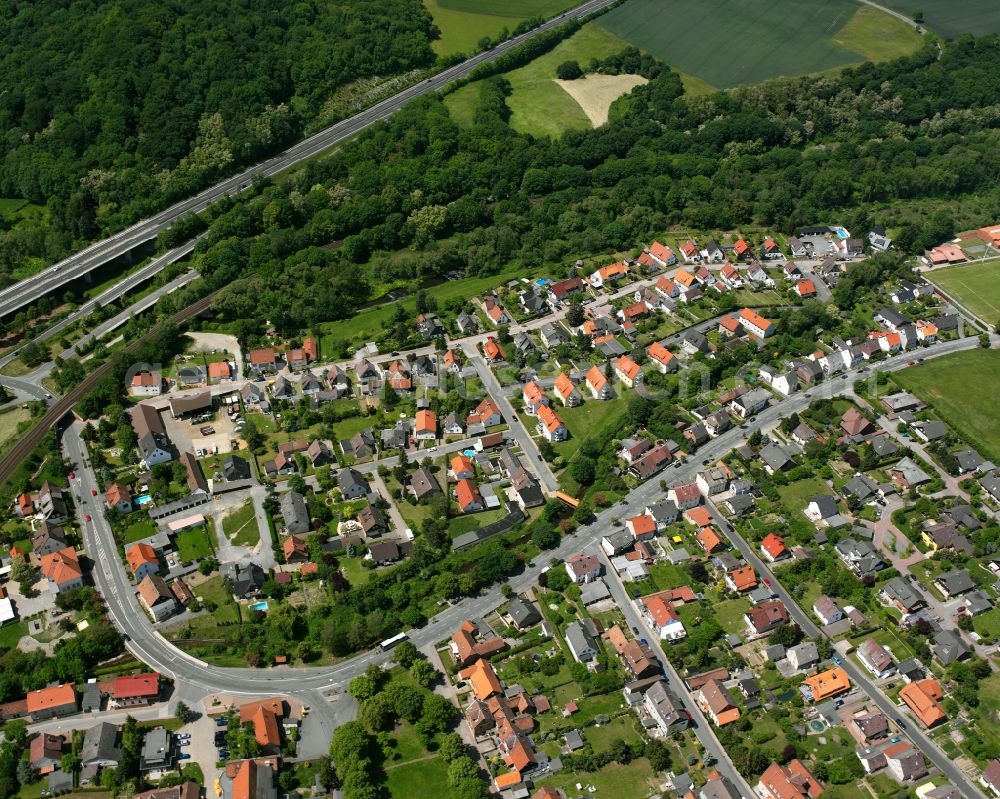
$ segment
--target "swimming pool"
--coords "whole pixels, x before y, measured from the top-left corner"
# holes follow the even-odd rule
[[[464,454],[470,457],[474,457],[476,455],[476,451],[472,449],[464,450]]]
[[[148,494],[136,497],[134,501],[136,505],[140,505],[140,506],[152,501],[150,496]]]
[[[265,601],[259,601],[249,605],[249,610],[255,611],[266,612],[268,609],[268,603]]]

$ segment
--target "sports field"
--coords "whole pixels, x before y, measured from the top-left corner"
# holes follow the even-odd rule
[[[503,75],[511,82],[512,92],[507,98],[507,104],[511,111],[510,125],[518,131],[537,136],[558,136],[568,130],[578,130],[592,127],[591,120],[578,102],[556,82],[556,67],[566,60],[576,60],[585,65],[593,58],[602,58],[621,52],[629,44],[595,23],[589,23],[548,52],[526,65]],[[455,119],[462,124],[471,123],[472,113],[479,96],[480,87],[477,81],[445,97],[445,102]],[[629,89],[628,82],[619,80],[617,84],[624,94]],[[613,98],[606,94],[602,99],[609,104]]]
[[[893,377],[898,384],[932,406],[942,419],[955,429],[986,458],[996,461],[1000,458],[1000,426],[997,422],[996,398],[1000,393],[1000,351],[976,349],[929,360],[922,364],[895,373]]]
[[[1000,324],[1000,260],[986,262],[931,271],[927,277],[944,291],[966,307],[986,324],[993,326]]]
[[[522,20],[534,17],[549,18],[577,4],[572,0],[505,0],[501,3],[494,0],[423,0],[441,34],[441,38],[432,43],[434,51],[441,55],[460,53],[470,54],[478,50],[478,42],[484,37],[496,37],[505,27],[512,31]]]
[[[920,38],[904,21],[862,6],[855,0],[633,0],[600,17],[596,23],[690,76],[718,88],[749,84],[781,76],[794,76],[831,70],[870,59],[886,59],[910,52],[919,46]]]
[[[922,2],[918,0],[878,0],[879,4],[912,18],[917,11],[923,12],[925,26],[944,38],[955,38],[966,33],[971,33],[976,35],[1000,32],[1000,4],[993,0],[937,0],[933,2]]]

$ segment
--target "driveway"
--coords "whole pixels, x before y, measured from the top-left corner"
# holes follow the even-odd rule
[[[190,332],[186,335],[194,341],[193,350],[203,352],[221,352],[226,349],[235,362],[237,379],[243,376],[243,356],[238,340],[235,336],[227,334],[202,332]]]

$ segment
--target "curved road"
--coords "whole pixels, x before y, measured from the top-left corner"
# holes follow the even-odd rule
[[[495,60],[526,41],[571,19],[585,17],[612,4],[616,0],[589,0],[581,5],[532,29],[468,59],[400,92],[360,113],[318,132],[268,160],[253,166],[106,239],[92,244],[84,250],[33,276],[0,291],[0,317],[8,314],[142,244],[155,239],[160,231],[168,228],[179,218],[187,214],[200,212],[213,202],[227,195],[237,194],[246,189],[256,176],[270,177],[338,144],[393,114],[409,101],[466,76],[479,65]]]
[[[366,652],[333,666],[295,669],[222,668],[204,663],[178,649],[159,634],[139,606],[106,520],[96,479],[86,462],[78,424],[73,424],[63,435],[64,454],[75,464],[76,474],[72,487],[80,514],[90,513],[92,522],[81,521],[87,551],[95,563],[94,580],[106,600],[112,621],[127,637],[127,647],[134,655],[158,671],[174,678],[184,696],[197,697],[216,692],[257,695],[284,692],[321,704],[316,709],[333,723],[335,713],[323,695],[345,685],[352,677],[362,673],[369,663],[388,660],[388,654]],[[592,523],[583,526],[509,582],[516,593],[524,591],[534,584],[549,557],[563,559],[600,539],[612,526],[612,519],[640,511],[663,494],[657,478],[637,486],[628,496],[626,505],[616,505],[601,512]],[[504,600],[499,586],[449,607],[423,627],[407,632],[411,640],[420,648],[445,638],[466,618],[484,616]],[[809,397],[802,393],[793,394],[757,414],[755,424],[766,428],[807,406],[815,397],[850,393],[854,380],[871,376],[873,372],[866,368],[867,375],[856,369],[829,380],[812,390]],[[692,480],[702,461],[722,458],[749,433],[735,427],[704,445],[696,455],[662,476],[671,482]],[[967,799],[983,799],[982,794],[927,737],[912,729],[908,733],[926,755],[956,786]],[[941,342],[919,351],[925,359],[978,347],[978,338]],[[902,353],[877,364],[879,370],[894,371],[906,367],[912,354]],[[873,688],[871,697],[880,704],[889,702]]]

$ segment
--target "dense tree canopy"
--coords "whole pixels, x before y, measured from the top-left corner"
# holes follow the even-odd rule
[[[383,282],[456,272],[488,274],[511,262],[534,265],[631,247],[676,222],[708,230],[756,223],[789,232],[801,225],[837,221],[857,229],[875,221],[904,227],[905,245],[918,250],[954,228],[953,208],[975,219],[1000,217],[1000,195],[992,177],[1000,159],[996,129],[1000,116],[1000,39],[991,36],[945,43],[940,59],[933,46],[897,61],[845,70],[842,76],[781,80],[704,97],[685,98],[678,75],[665,69],[612,108],[613,123],[593,131],[573,131],[556,140],[520,135],[507,125],[507,82],[501,75],[480,82],[480,99],[470,127],[459,126],[438,96],[422,98],[327,159],[313,161],[280,186],[267,187],[254,201],[235,205],[213,222],[201,268],[213,288],[252,274],[226,292],[217,306],[228,319],[269,320],[287,330],[349,314],[368,290],[353,264],[363,264]]]
[[[232,0],[223,7],[209,0],[158,3],[147,0],[42,0],[6,3],[0,10],[0,72],[4,77],[4,91],[0,93],[0,133],[3,137],[3,156],[0,162],[0,196],[25,198],[50,207],[54,250],[129,222],[161,206],[194,193],[200,187],[241,165],[255,162],[295,138],[309,122],[337,111],[330,103],[338,89],[359,78],[392,75],[434,62],[429,43],[435,29],[420,0],[306,0],[292,4],[268,0]],[[0,267],[26,248],[39,249],[29,230],[0,237]]]

